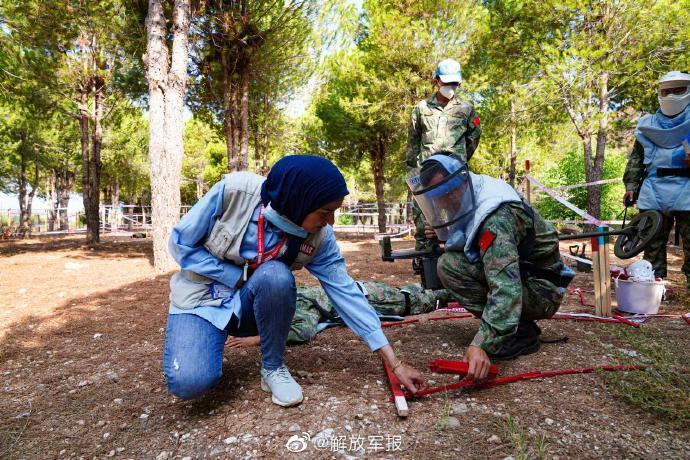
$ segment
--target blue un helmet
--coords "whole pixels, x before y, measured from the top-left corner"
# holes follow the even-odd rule
[[[447,241],[449,234],[449,227],[458,222],[464,217],[473,212],[475,205],[470,173],[466,163],[451,155],[441,154],[435,154],[422,162],[421,167],[410,172],[407,178],[407,182],[415,200],[429,223],[435,231],[440,241]]]

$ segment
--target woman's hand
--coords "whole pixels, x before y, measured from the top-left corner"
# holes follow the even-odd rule
[[[412,367],[401,363],[393,372],[398,379],[407,389],[413,393],[415,393],[420,390],[427,387],[427,383],[425,378],[419,371]]]
[[[226,345],[230,348],[258,347],[260,344],[260,336],[244,337],[240,337],[228,336],[226,341]]]
[[[491,366],[491,362],[486,352],[482,348],[474,346],[469,346],[464,356],[463,361],[469,363],[468,372],[466,378],[470,380],[482,380],[487,377]]]
[[[393,349],[389,343],[376,351],[387,364],[394,374],[405,387],[413,393],[416,393],[419,389],[426,388],[427,384],[425,379],[422,374],[413,367],[405,365],[397,358]]]

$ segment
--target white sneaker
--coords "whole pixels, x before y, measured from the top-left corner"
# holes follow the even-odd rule
[[[272,393],[272,401],[276,404],[285,407],[297,405],[303,401],[303,395],[301,387],[293,378],[285,365],[283,365],[277,369],[271,370],[261,369],[261,390]]]

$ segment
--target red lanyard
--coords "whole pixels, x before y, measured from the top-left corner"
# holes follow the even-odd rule
[[[256,261],[248,265],[251,269],[256,269],[261,263],[269,261],[275,258],[284,245],[288,238],[286,234],[272,250],[265,254],[264,235],[264,222],[263,211],[264,207],[262,203],[260,210],[258,220],[258,244]]]

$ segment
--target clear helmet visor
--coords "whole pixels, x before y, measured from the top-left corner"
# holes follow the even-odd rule
[[[414,199],[420,208],[428,223],[435,231],[439,240],[444,241],[448,240],[450,226],[472,211],[473,203],[473,196],[470,176],[467,167],[463,165],[453,172],[449,172],[447,168],[439,162],[434,161],[429,163],[423,162],[422,167],[411,171],[407,177],[407,183],[413,195]]]

